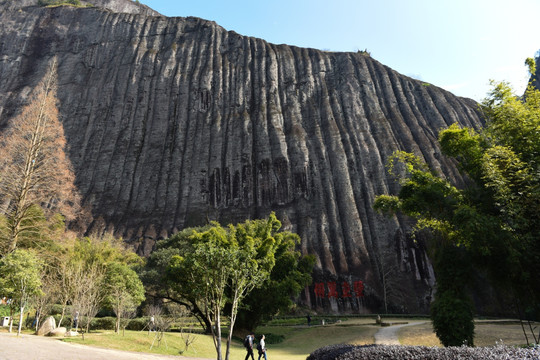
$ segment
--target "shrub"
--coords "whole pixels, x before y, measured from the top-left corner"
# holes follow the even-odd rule
[[[148,318],[137,318],[131,320],[126,327],[127,330],[141,331],[142,330],[146,327],[149,322]]]
[[[284,335],[280,335],[269,333],[265,333],[265,343],[268,344],[276,344],[280,343],[284,341],[285,337]]]
[[[72,318],[71,320],[71,315],[67,314],[63,318],[61,326],[68,328],[69,328]],[[55,320],[56,325],[59,326],[59,321],[61,317],[61,314],[51,314]],[[47,315],[46,317],[48,317]]]
[[[1,305],[0,308],[0,317],[9,316],[10,314],[10,310],[9,306],[5,305]]]
[[[71,5],[80,6],[80,0],[38,0],[38,5],[41,6],[46,6],[65,5]]]
[[[103,317],[101,318],[94,318],[90,324],[90,329],[95,330],[114,330],[115,328],[116,318],[114,317]]]
[[[518,348],[501,345],[490,347],[448,347],[444,348],[417,346],[400,346],[370,345],[364,346],[342,345],[333,345],[316,350],[308,356],[307,360],[361,360],[365,359],[378,360],[388,359],[403,360],[415,359],[430,360],[449,359],[472,360],[494,360],[498,359],[515,360],[536,360],[540,358],[540,348]]]
[[[50,311],[49,310],[50,315],[57,315],[62,313],[62,305],[58,304],[55,304],[51,306]]]
[[[457,298],[448,292],[446,292],[437,296],[431,307],[431,315],[434,329],[437,336],[444,346],[450,346],[473,345],[474,329],[474,315],[472,311],[472,304],[466,299]]]

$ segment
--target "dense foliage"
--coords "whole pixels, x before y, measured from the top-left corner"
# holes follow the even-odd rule
[[[462,266],[467,262],[458,261],[461,256],[468,257],[477,267],[486,269],[491,278],[492,285],[503,293],[509,294],[519,317],[540,318],[540,282],[536,280],[540,269],[540,132],[540,92],[529,86],[523,98],[516,97],[507,83],[497,83],[481,107],[486,119],[486,127],[480,131],[454,125],[440,133],[439,140],[443,153],[456,159],[459,169],[469,180],[464,188],[458,189],[447,181],[442,175],[430,170],[424,162],[413,154],[398,152],[393,155],[389,163],[389,171],[400,181],[401,189],[397,196],[380,195],[374,205],[380,212],[393,213],[400,211],[418,220],[416,229],[429,229],[433,234],[431,246],[437,280],[437,291],[433,314],[434,326],[444,345],[458,345],[464,342],[470,343],[471,327],[465,323],[455,324],[456,310],[451,310],[452,297],[462,309],[461,317],[471,313],[470,302],[464,293],[469,277]],[[456,335],[467,329],[458,339],[450,340],[443,333]],[[440,258],[450,258],[446,265],[437,264]],[[453,289],[452,281],[461,286],[461,290]],[[455,313],[444,317],[441,311]]]
[[[242,306],[239,310],[238,319],[238,325],[244,329],[253,330],[264,321],[269,320],[271,317],[280,313],[287,313],[294,305],[294,301],[305,287],[311,284],[312,280],[311,275],[315,261],[315,257],[310,255],[302,256],[299,251],[295,251],[295,247],[300,241],[299,235],[291,233],[283,233],[283,235],[279,240],[275,254],[275,264],[268,279],[264,281],[262,285],[256,288],[244,298]]]
[[[299,240],[298,235],[287,232],[280,232],[281,224],[273,213],[266,219],[249,221],[224,228],[216,222],[205,227],[186,229],[170,238],[160,241],[148,261],[142,276],[150,293],[157,297],[170,300],[185,306],[198,318],[201,323],[215,338],[216,351],[220,354],[222,316],[226,314],[229,323],[228,350],[238,312],[251,311],[251,320],[258,321],[269,312],[275,312],[289,307],[291,303],[290,297],[298,294],[299,289],[311,281],[310,274],[314,261],[310,258],[303,258],[293,249]],[[261,296],[267,296],[276,302],[272,304],[270,300],[257,304]],[[243,317],[244,323],[250,323],[247,318]]]
[[[40,276],[40,269],[43,265],[35,253],[31,250],[17,249],[6,256],[0,259],[0,292],[12,300],[12,303],[18,307],[20,311],[18,334],[20,334],[21,330],[23,315],[25,309],[34,296],[39,296],[42,292],[41,288],[42,284]]]
[[[65,5],[63,4],[79,6],[81,5],[80,0],[38,0],[38,5],[41,6],[46,6]]]
[[[450,359],[473,360],[494,360],[498,359],[517,360],[536,359],[540,358],[540,348],[520,348],[505,346],[483,347],[479,348],[465,347],[448,347],[444,348],[416,346],[389,346],[377,345],[357,346],[341,344],[324,347],[317,350],[308,356],[307,360],[362,360],[366,359],[375,360],[408,360],[412,359],[433,360]]]

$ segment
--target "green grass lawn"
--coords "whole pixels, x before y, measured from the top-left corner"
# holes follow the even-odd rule
[[[525,345],[526,341],[521,326],[516,322],[505,322],[495,321],[475,320],[475,339],[474,337],[475,346],[493,346],[497,343],[503,343],[507,345],[513,345],[518,346]],[[423,324],[403,328],[399,330],[398,337],[401,344],[408,345],[442,346],[439,340],[434,333],[430,320]],[[538,327],[538,324],[533,325]],[[528,339],[531,340],[531,335]]]
[[[267,344],[269,358],[273,360],[286,360],[305,359],[312,351],[326,345],[341,343],[349,343],[362,344],[373,343],[373,335],[377,331],[376,327],[358,323],[344,322],[340,324],[321,326],[265,326],[258,329],[255,334],[268,334],[283,335],[286,339],[278,344]],[[85,335],[85,341],[80,337],[63,339],[63,341],[93,346],[124,350],[169,355],[181,355],[190,357],[215,358],[216,355],[211,335],[195,335],[195,340],[186,352],[185,347],[180,333],[167,333],[159,344],[155,333],[136,331],[126,331],[124,336],[116,334],[112,331],[96,331]],[[238,359],[245,357],[245,350],[240,341],[235,341],[231,349],[231,358]],[[226,346],[224,338],[223,343],[223,354]],[[154,344],[151,351],[152,342]]]
[[[272,333],[285,335],[285,339],[282,343],[276,344],[268,344],[268,357],[274,360],[300,359],[304,360],[310,353],[319,348],[327,345],[344,343],[361,344],[369,344],[374,342],[374,335],[378,328],[372,325],[351,321],[346,321],[339,324],[328,325],[324,326],[278,327],[267,326],[258,328],[256,334]]]
[[[351,318],[331,325],[316,325],[309,327],[305,325],[272,325],[259,327],[256,332],[257,337],[261,334],[281,335],[284,339],[281,343],[273,344],[267,344],[269,360],[304,360],[310,353],[319,348],[327,345],[345,343],[361,345],[374,343],[374,334],[381,328],[375,325],[374,319],[364,318]],[[63,341],[92,346],[139,352],[169,355],[179,355],[212,359],[216,358],[215,350],[211,335],[193,335],[196,339],[186,352],[184,342],[179,333],[166,333],[164,338],[159,343],[155,332],[141,331],[126,331],[125,336],[109,331],[94,331],[85,335],[84,342],[80,336],[73,338],[64,338]],[[515,323],[508,323],[477,321],[476,328],[475,345],[480,346],[489,346],[501,341],[508,345],[520,345],[525,343],[521,327]],[[429,319],[423,324],[402,328],[398,333],[400,341],[403,345],[414,345],[441,346],[434,333]],[[246,351],[238,339],[233,344],[231,351],[231,359],[244,359]],[[395,321],[406,322],[412,319],[383,319],[389,322]],[[227,343],[223,339],[223,355]],[[243,338],[243,333],[237,335]]]
[[[194,334],[195,339],[186,352],[184,341],[179,333],[166,333],[160,343],[158,340],[158,334],[154,332],[142,331],[126,331],[125,335],[119,334],[115,334],[114,331],[95,331],[85,335],[85,341],[80,336],[73,338],[65,338],[63,341],[85,345],[115,349],[166,355],[181,355],[191,357],[215,358],[216,354],[213,342],[212,337],[207,335]],[[243,346],[238,342],[234,342],[231,352],[234,358],[240,357],[244,350]],[[226,339],[223,339],[223,348],[225,351],[226,343]]]

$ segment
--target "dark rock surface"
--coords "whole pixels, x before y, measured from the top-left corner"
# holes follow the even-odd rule
[[[263,217],[274,209],[286,228],[302,235],[301,251],[317,255],[316,283],[323,283],[326,300],[314,296],[313,285],[303,296],[308,303],[334,310],[359,310],[376,307],[381,288],[376,263],[383,249],[394,249],[391,261],[399,265],[401,307],[409,311],[423,311],[434,279],[425,251],[407,236],[407,221],[398,218],[386,219],[372,211],[374,196],[396,190],[396,184],[387,176],[384,165],[393,151],[400,149],[416,153],[457,183],[461,181],[455,167],[441,156],[437,143],[438,131],[455,122],[475,127],[481,124],[475,101],[457,97],[435,86],[403,76],[362,53],[336,53],[274,44],[229,32],[210,21],[194,18],[170,18],[159,16],[129,0],[109,0],[93,1],[109,8],[35,7],[30,0],[0,2],[0,130],[17,112],[31,89],[44,74],[47,63],[56,55],[59,63],[59,106],[79,187],[87,206],[91,206],[95,220],[87,225],[89,232],[111,231],[132,244],[140,253],[149,254],[156,239],[183,228],[215,220],[225,223]],[[342,284],[362,280],[367,297],[350,301]]]

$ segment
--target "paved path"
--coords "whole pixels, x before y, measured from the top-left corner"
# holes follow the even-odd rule
[[[427,321],[416,321],[414,322],[409,322],[408,324],[394,325],[383,327],[381,327],[379,331],[374,335],[375,339],[375,344],[384,345],[400,345],[397,334],[397,331],[402,328],[408,326],[412,326],[422,324]]]
[[[209,360],[200,358],[189,358],[181,356],[151,355],[151,354],[104,349],[82,345],[66,343],[53,338],[44,337],[40,337],[33,335],[22,335],[18,337],[14,334],[4,333],[0,333],[0,360],[87,360],[170,360],[174,359],[179,360]]]

